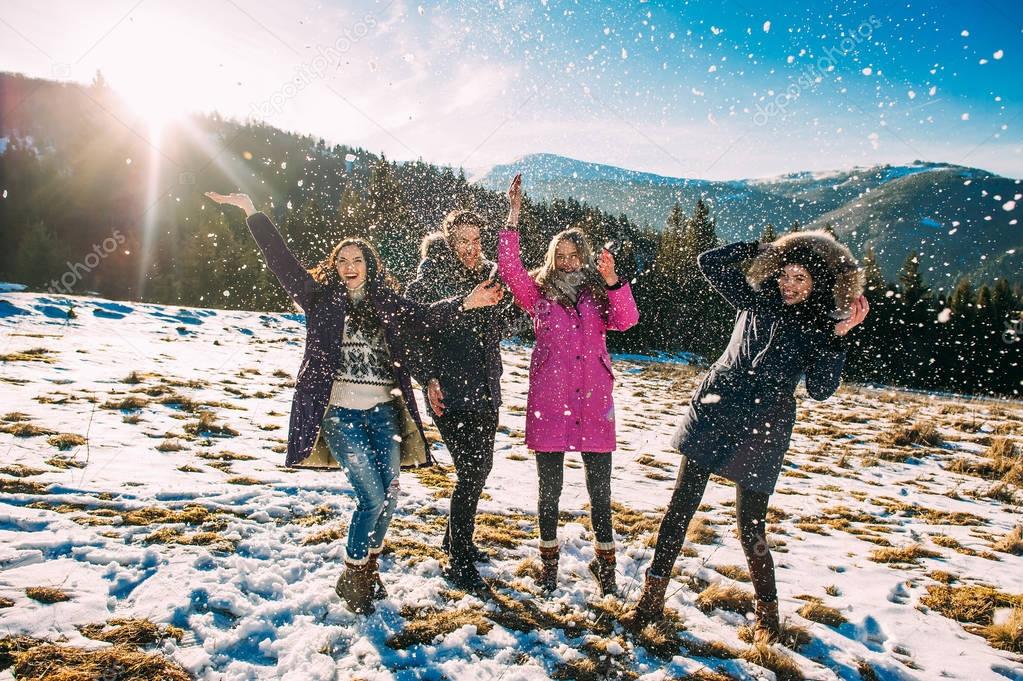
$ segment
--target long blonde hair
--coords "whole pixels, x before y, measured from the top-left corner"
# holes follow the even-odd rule
[[[542,265],[530,273],[545,297],[567,307],[573,307],[575,303],[554,285],[554,279],[561,274],[556,267],[556,249],[562,241],[570,241],[576,248],[581,261],[582,282],[578,292],[588,291],[595,301],[605,312],[609,308],[609,302],[605,281],[597,269],[591,245],[584,232],[578,228],[570,228],[555,234],[549,243]]]

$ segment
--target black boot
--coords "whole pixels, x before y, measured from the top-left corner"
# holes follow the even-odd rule
[[[471,543],[468,553],[473,563],[491,563],[491,556],[479,548],[475,543]],[[450,528],[448,528],[445,533],[442,545],[442,549],[446,554],[451,555],[450,544]]]
[[[474,563],[458,561],[453,558],[449,559],[449,565],[443,572],[445,578],[456,587],[464,591],[475,593],[489,591],[489,586],[480,574]]]
[[[560,553],[559,546],[556,545],[552,547],[540,547],[541,565],[541,575],[539,581],[539,585],[541,589],[545,594],[549,594],[556,590],[558,578],[558,568]]]

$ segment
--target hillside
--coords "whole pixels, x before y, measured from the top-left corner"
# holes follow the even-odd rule
[[[355,499],[341,472],[288,470],[281,467],[295,369],[300,361],[303,332],[301,316],[178,307],[10,292],[0,294],[0,326],[6,339],[0,364],[0,443],[7,455],[0,471],[0,654],[8,678],[78,653],[77,666],[99,661],[123,679],[126,661],[156,665],[148,677],[344,679],[711,679],[785,679],[1023,679],[1018,627],[1023,584],[1018,493],[1023,404],[847,386],[825,404],[801,398],[793,445],[769,517],[788,642],[769,649],[750,647],[742,638],[750,587],[734,529],[734,490],[713,482],[668,592],[675,615],[663,630],[627,635],[616,622],[620,601],[599,601],[584,566],[592,556],[584,509],[586,494],[578,459],[568,457],[563,509],[561,587],[549,600],[539,597],[533,577],[537,552],[535,467],[522,442],[529,348],[505,346],[504,395],[495,466],[482,504],[477,540],[495,559],[482,570],[496,590],[487,601],[451,589],[441,576],[440,545],[453,475],[446,449],[434,444],[440,467],[402,474],[402,495],[381,565],[389,596],[370,618],[348,614],[332,591],[341,563],[341,538]],[[668,500],[679,457],[667,445],[681,408],[701,375],[689,366],[616,356],[619,443],[614,473],[620,582],[626,603],[634,603],[661,509]],[[119,640],[130,644],[117,650],[96,639]]]

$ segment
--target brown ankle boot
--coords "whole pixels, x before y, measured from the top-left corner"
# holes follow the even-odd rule
[[[665,594],[669,581],[669,577],[660,577],[653,574],[648,570],[646,576],[641,596],[635,607],[621,618],[622,625],[630,629],[638,631],[653,622],[662,619],[665,599]]]
[[[618,594],[618,590],[616,580],[616,558],[614,549],[601,549],[599,548],[595,550],[596,555],[595,559],[590,562],[588,566],[589,571],[597,581],[600,591],[602,597],[610,595],[615,596]]]
[[[754,640],[759,642],[774,643],[780,639],[781,632],[778,601],[765,601],[757,599],[755,607],[756,622],[754,626]]]
[[[375,609],[372,602],[372,597],[375,580],[368,561],[362,565],[346,561],[345,567],[336,584],[335,591],[353,613],[360,614],[371,614]]]
[[[379,553],[369,553],[368,565],[374,577],[374,584],[372,598],[374,601],[383,599],[387,597],[387,592],[379,573]]]
[[[540,547],[541,562],[542,566],[539,585],[544,592],[549,594],[557,589],[558,575],[558,567],[560,555],[560,547],[556,545],[552,547]]]

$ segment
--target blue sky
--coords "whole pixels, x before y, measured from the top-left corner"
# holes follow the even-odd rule
[[[0,69],[85,82],[100,68],[114,87],[156,119],[184,110],[217,110],[229,116],[262,118],[273,125],[383,152],[396,159],[416,158],[478,170],[532,152],[547,152],[674,176],[726,179],[924,159],[976,166],[1013,177],[1023,177],[1023,15],[1016,1],[896,3],[762,2],[723,0],[716,2],[402,2],[271,2],[267,0],[136,0],[87,3],[7,1],[0,23]]]

